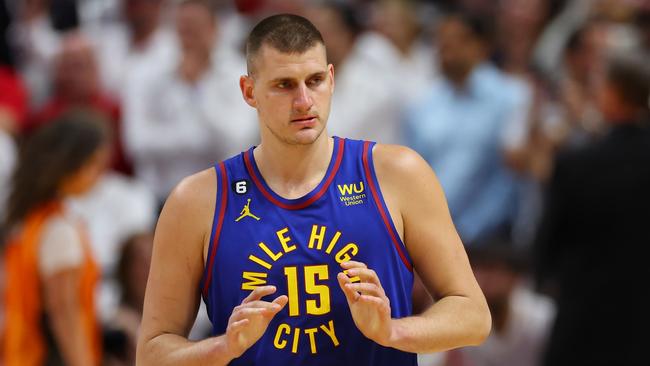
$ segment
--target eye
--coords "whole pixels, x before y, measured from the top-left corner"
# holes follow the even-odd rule
[[[309,80],[308,83],[311,86],[318,86],[323,80],[323,78],[321,77],[316,77]]]

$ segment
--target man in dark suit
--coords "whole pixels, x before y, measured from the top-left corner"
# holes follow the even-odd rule
[[[650,243],[650,66],[642,56],[627,55],[611,59],[604,83],[598,89],[598,104],[611,129],[601,140],[558,154],[554,173],[549,185],[545,212],[536,245],[539,277],[542,284],[550,282],[555,284],[558,312],[545,358],[545,365],[648,365],[647,344],[650,324],[650,260],[646,254]]]

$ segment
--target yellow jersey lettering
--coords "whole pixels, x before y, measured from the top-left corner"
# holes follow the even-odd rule
[[[282,246],[285,253],[291,252],[292,251],[296,249],[296,245],[293,245],[289,246],[289,242],[291,241],[291,237],[284,235],[288,233],[289,229],[285,227],[285,228],[282,229],[276,232],[276,234]]]
[[[334,247],[337,243],[341,235],[341,231],[337,231],[327,247],[326,252],[328,254],[330,254]]]
[[[358,253],[358,246],[354,243],[348,243],[345,247],[340,250],[335,256],[335,260],[339,263],[347,262],[348,261]]]
[[[290,326],[284,323],[283,323],[278,326],[274,340],[274,346],[278,349],[282,349],[286,348],[287,340],[283,339],[281,340],[282,333],[289,335],[291,330]]]
[[[341,195],[344,196],[352,195],[352,193],[356,193],[359,194],[363,192],[364,192],[364,185],[362,181],[358,182],[359,186],[357,186],[357,183],[351,184],[336,185]]]
[[[289,300],[288,302],[289,314],[291,316],[299,316],[299,297],[298,293],[297,272],[297,266],[291,266],[289,267],[285,267],[284,270],[285,275],[287,278],[287,285],[288,291],[287,295]]]
[[[352,185],[346,184],[342,184],[344,185],[337,185],[338,188],[341,195],[347,195],[352,194]]]
[[[241,288],[243,290],[253,290],[257,287],[267,284],[266,279],[268,275],[267,273],[257,272],[243,272],[242,276],[243,280],[247,280],[249,282],[243,282]]]
[[[319,225],[314,225],[313,224],[308,246],[311,249],[315,248],[314,247],[315,242],[316,244],[316,249],[321,250],[324,239],[326,228],[325,226],[320,226],[320,229],[317,234],[318,226]]]
[[[281,251],[276,253],[273,253],[267,246],[264,242],[260,242],[258,245],[274,262],[278,260],[283,254]]]
[[[309,337],[311,352],[312,354],[316,354],[317,352],[315,338],[315,333],[318,332],[318,328],[308,328],[303,331],[309,336]]]
[[[320,280],[328,280],[329,276],[328,265],[315,265],[313,266],[304,266],[305,291],[309,294],[319,296],[320,301],[314,300],[306,300],[306,313],[313,315],[322,315],[330,312],[330,297],[329,286],[321,284],[316,284],[316,277]]]
[[[297,353],[298,349],[298,345],[300,333],[300,328],[295,328],[294,330],[294,334],[292,348],[292,353]]]
[[[336,336],[335,331],[333,320],[330,320],[327,326],[323,325],[319,327],[329,336],[333,343],[335,347],[340,345],[338,344],[340,344]]]
[[[272,265],[265,261],[253,255],[249,255],[248,259],[260,265],[265,268],[270,270],[272,267]]]

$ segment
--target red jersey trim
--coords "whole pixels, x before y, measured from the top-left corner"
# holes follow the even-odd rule
[[[391,223],[390,219],[379,197],[378,191],[374,181],[374,177],[371,172],[368,160],[368,154],[373,152],[369,151],[370,142],[366,141],[365,140],[363,148],[363,156],[362,158],[364,169],[373,198],[378,209],[383,222],[390,236],[391,240],[401,259],[404,264],[409,271],[413,271],[412,265],[406,256]]]
[[[244,154],[244,159],[246,168],[254,183],[263,195],[271,202],[278,207],[289,210],[299,210],[307,207],[323,196],[329,187],[340,167],[342,161],[344,149],[344,139],[338,139],[338,147],[334,165],[328,176],[324,178],[325,182],[317,192],[305,201],[293,204],[284,203],[279,200],[270,193],[264,185],[254,170],[251,159],[252,159],[253,149],[250,150]]]
[[[208,299],[208,290],[212,276],[212,267],[213,267],[222,227],[226,209],[228,196],[227,182],[228,182],[227,172],[225,168],[225,164],[221,161],[219,168],[221,179],[218,183],[218,187],[220,199],[218,212],[216,229],[212,236],[211,248],[208,260],[206,279],[204,283],[202,291],[204,298]]]

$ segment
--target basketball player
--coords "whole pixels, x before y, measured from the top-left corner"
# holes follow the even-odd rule
[[[432,352],[481,343],[490,331],[490,318],[486,302],[472,274],[464,249],[451,221],[442,191],[426,162],[410,149],[327,136],[326,127],[334,85],[334,69],[327,63],[324,43],[318,30],[306,19],[292,15],[276,15],[259,22],[247,40],[248,75],[241,77],[240,85],[244,100],[258,111],[261,134],[260,145],[181,182],[166,202],[157,227],[137,357],[139,365],[416,365],[417,352]],[[186,337],[196,315],[200,295],[205,302],[213,325],[213,337],[197,342],[189,342]],[[437,302],[420,315],[411,316],[414,270]]]

